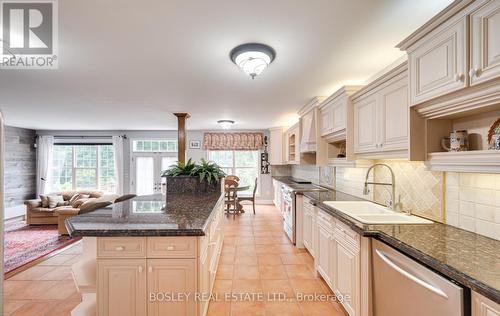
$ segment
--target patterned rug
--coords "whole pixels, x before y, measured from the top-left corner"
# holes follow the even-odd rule
[[[12,271],[30,262],[75,242],[82,238],[71,238],[68,236],[60,236],[58,233],[57,225],[46,225],[28,226],[25,221],[20,220],[16,221],[10,221],[5,223],[4,248],[4,274]]]

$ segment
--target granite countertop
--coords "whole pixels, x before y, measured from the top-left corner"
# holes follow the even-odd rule
[[[195,194],[187,193],[169,195],[167,201],[165,195],[160,194],[156,195],[140,196],[124,202],[115,204],[111,207],[105,208],[82,214],[67,219],[65,223],[69,233],[73,237],[83,236],[108,237],[143,236],[200,236],[205,235],[204,231],[215,207],[223,195],[219,192],[216,193]]]
[[[314,190],[327,190],[322,187],[313,184],[309,182],[310,183],[299,183],[294,181],[295,178],[287,176],[273,176],[272,178],[275,180],[280,182],[284,184],[296,192],[302,192]],[[300,179],[299,179],[301,181],[305,181]]]
[[[330,190],[326,192],[305,192],[304,196],[308,197],[317,206],[348,225],[354,230],[364,236],[376,238],[392,246],[407,255],[465,286],[483,295],[500,304],[500,241],[492,239],[448,225],[437,223],[426,225],[365,225],[358,222],[341,212],[322,203],[326,201],[363,200],[359,198],[337,191]]]

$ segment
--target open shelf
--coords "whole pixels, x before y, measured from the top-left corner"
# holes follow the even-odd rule
[[[500,173],[500,150],[471,150],[473,151],[455,152],[441,152],[429,153],[426,164],[429,170],[436,171],[468,172],[495,173]]]

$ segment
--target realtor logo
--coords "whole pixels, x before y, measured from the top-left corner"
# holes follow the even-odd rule
[[[1,7],[1,23],[2,29],[0,37],[2,53],[0,61],[0,68],[13,69],[52,69],[57,68],[57,2],[48,0],[44,1],[20,1],[4,0],[0,1]]]

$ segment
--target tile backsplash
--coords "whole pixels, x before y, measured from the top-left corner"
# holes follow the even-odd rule
[[[293,165],[292,168],[292,175],[294,178],[305,179],[303,180],[308,180],[315,184],[319,184],[320,182],[320,172],[319,169],[321,168],[315,165]]]
[[[446,189],[445,193],[446,205],[446,222],[451,225],[455,226],[493,238],[500,240],[500,174],[482,174],[460,173],[446,172]]]

